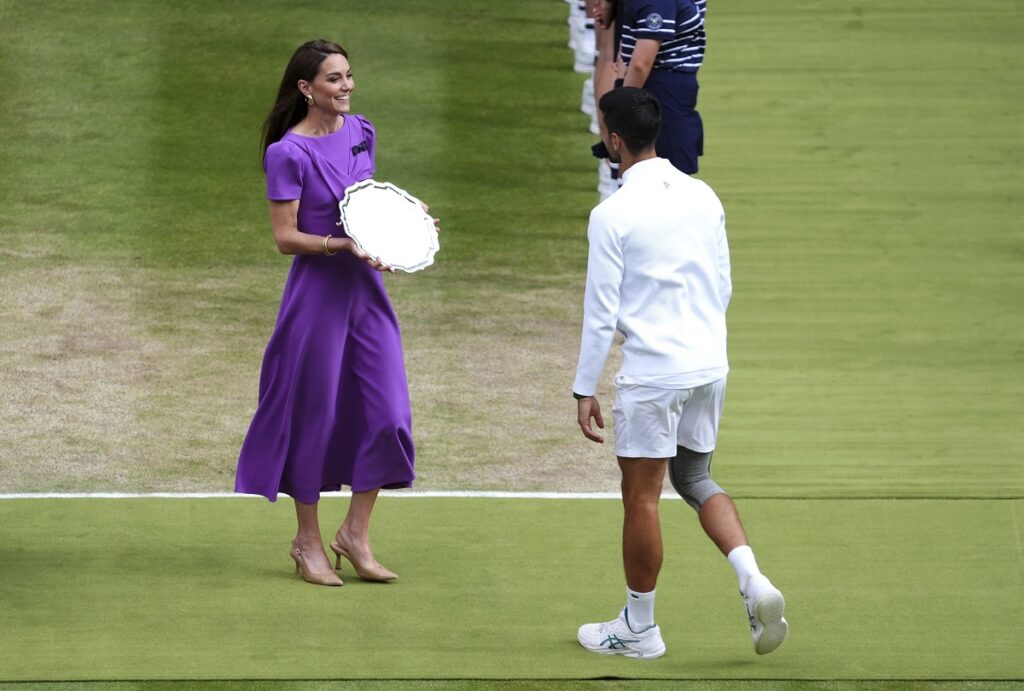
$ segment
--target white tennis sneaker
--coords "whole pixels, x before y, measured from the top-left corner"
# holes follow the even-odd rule
[[[582,646],[593,652],[601,654],[617,654],[632,658],[653,659],[662,656],[666,649],[658,625],[639,633],[634,633],[627,625],[625,608],[617,618],[609,622],[588,624],[581,626],[578,631],[578,640]]]
[[[597,190],[599,194],[600,201],[603,201],[620,189],[622,181],[618,178],[613,178],[611,168],[607,159],[601,159],[598,163],[598,181]]]
[[[596,111],[596,107],[593,77],[589,77],[584,81],[581,93],[581,112],[587,115],[593,115]]]
[[[783,643],[788,633],[788,623],[784,616],[785,601],[781,592],[763,575],[753,576],[747,583],[745,590],[740,591],[749,620],[755,652],[760,655],[772,652]]]

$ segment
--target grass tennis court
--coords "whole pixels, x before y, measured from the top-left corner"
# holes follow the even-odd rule
[[[735,287],[730,315],[730,386],[715,475],[736,497],[762,565],[788,598],[792,638],[771,657],[753,656],[728,566],[703,543],[683,503],[666,503],[668,556],[657,607],[670,653],[648,666],[587,656],[573,641],[576,624],[613,613],[621,598],[617,501],[384,498],[374,538],[380,557],[403,575],[395,586],[371,587],[354,580],[335,593],[306,586],[289,573],[290,507],[253,500],[0,500],[0,689],[397,689],[668,689],[679,679],[707,689],[972,688],[1020,685],[1024,588],[1024,432],[1024,237],[1023,9],[1019,2],[791,2],[784,9],[754,0],[711,1],[700,106],[707,128],[702,174],[726,204]],[[273,253],[257,159],[257,132],[287,57],[300,42],[321,34],[348,47],[358,84],[353,108],[374,120],[379,134],[378,175],[425,198],[444,225],[437,265],[422,274],[388,278],[404,334],[416,423],[419,489],[615,491],[617,478],[610,452],[579,439],[569,392],[578,344],[587,215],[596,198],[594,167],[565,36],[565,4],[556,0],[335,3],[152,1],[51,3],[0,0],[0,492],[226,491],[255,399],[260,356],[274,318],[288,260]]]

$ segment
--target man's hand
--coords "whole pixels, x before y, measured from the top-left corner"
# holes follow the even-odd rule
[[[611,26],[614,20],[614,5],[612,0],[591,0],[588,3],[588,12],[602,28],[607,29]]]
[[[581,398],[577,401],[578,405],[578,422],[583,434],[586,438],[598,443],[604,443],[604,436],[593,430],[591,423],[592,417],[598,428],[604,430],[604,423],[597,398],[593,396],[589,396]]]

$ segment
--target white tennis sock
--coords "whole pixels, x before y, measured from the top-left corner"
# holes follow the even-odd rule
[[[655,590],[645,593],[633,591],[627,587],[627,594],[626,617],[629,628],[635,633],[640,633],[653,627],[655,623],[654,618]]]
[[[735,548],[728,553],[727,558],[733,567],[736,573],[741,591],[743,591],[747,583],[750,578],[761,573],[757,565],[754,554],[750,546],[744,545]]]

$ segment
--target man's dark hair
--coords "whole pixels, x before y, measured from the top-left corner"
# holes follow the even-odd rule
[[[661,122],[661,107],[656,97],[643,89],[632,87],[621,87],[605,93],[599,101],[599,107],[603,114],[608,131],[618,134],[622,139],[630,153],[637,155],[651,147],[657,138]]]

